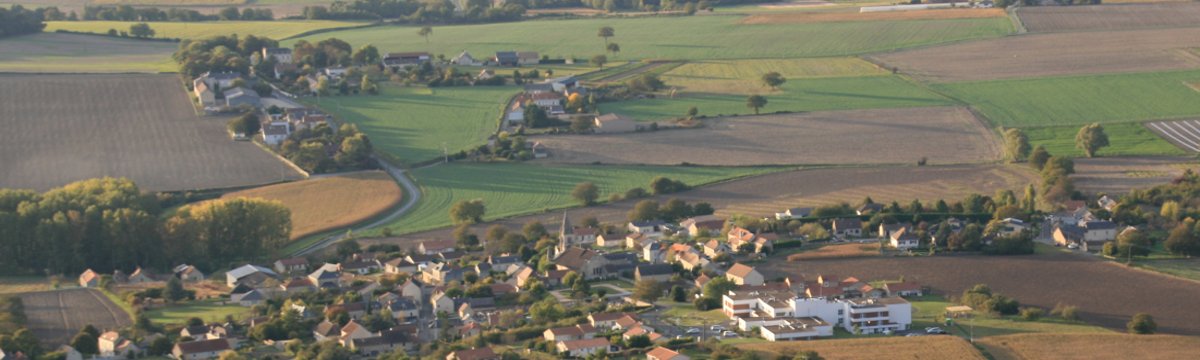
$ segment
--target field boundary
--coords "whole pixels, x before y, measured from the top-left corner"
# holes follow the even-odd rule
[[[1023,34],[1029,32],[1020,18],[1018,12],[1022,7],[1019,5],[1006,9],[1009,18],[1012,23],[1017,34]]]

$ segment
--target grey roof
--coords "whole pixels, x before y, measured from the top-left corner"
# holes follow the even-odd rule
[[[283,135],[285,136],[289,134],[289,125],[285,123],[283,124],[270,124],[263,129],[265,135]]]
[[[257,92],[246,89],[242,87],[237,87],[223,91],[224,96],[228,99],[229,98],[233,98],[240,97],[244,96],[248,98],[259,98]]]
[[[288,48],[278,48],[266,47],[268,48],[264,48],[264,50],[267,54],[271,55],[280,54],[290,54],[292,53],[292,49]]]
[[[664,275],[671,274],[675,271],[671,265],[663,264],[653,264],[651,265],[643,265],[637,266],[637,272],[642,276]]]
[[[516,256],[489,256],[489,262],[493,265],[500,265],[517,263],[521,260]]]
[[[554,91],[553,88],[553,84],[547,83],[538,83],[534,84],[524,84],[524,91],[532,93],[533,92],[550,92]]]
[[[241,78],[241,74],[236,72],[219,72],[215,73],[211,72],[207,72],[201,76],[211,79],[220,80],[231,80]]]
[[[270,269],[265,267],[248,264],[226,272],[227,276],[237,280],[255,273],[264,273],[272,277],[276,277],[279,275]]]
[[[1084,227],[1089,230],[1115,229],[1118,225],[1112,222],[1103,220],[1098,221],[1089,221],[1084,224]]]

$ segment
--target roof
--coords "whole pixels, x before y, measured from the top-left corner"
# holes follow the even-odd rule
[[[1094,230],[1115,229],[1118,225],[1114,223],[1109,221],[1102,220],[1097,221],[1089,221],[1084,223],[1084,227],[1088,230]]]
[[[329,336],[336,336],[340,331],[340,327],[335,323],[325,320],[318,324],[314,330],[315,333],[328,337]]]
[[[548,329],[553,335],[558,336],[564,336],[568,335],[581,336],[588,333],[593,333],[597,331],[592,325],[588,324],[583,324],[579,325],[565,327],[561,327]]]
[[[422,247],[427,251],[438,251],[455,247],[455,241],[451,239],[443,240],[425,241],[421,243]]]
[[[861,219],[857,218],[839,218],[833,220],[833,227],[837,229],[854,229],[862,227],[862,223]]]
[[[516,54],[519,58],[538,58],[539,55],[538,52],[532,51],[521,51]]]
[[[755,271],[752,267],[739,263],[735,263],[727,272],[727,274],[738,277],[744,277]]]
[[[622,318],[629,315],[627,313],[621,312],[612,312],[608,313],[601,313],[593,314],[589,315],[592,321],[614,321]]]
[[[260,96],[255,92],[242,87],[236,87],[231,89],[223,91],[223,93],[226,98],[246,96],[252,98],[257,98]]]
[[[625,122],[632,122],[632,119],[615,113],[611,113],[609,114],[601,115],[596,117],[595,121],[599,122],[602,124],[606,123]]]
[[[101,333],[100,339],[111,341],[115,342],[116,341],[120,339],[121,337],[119,333],[115,331],[109,331],[102,334]]]
[[[422,57],[431,57],[430,53],[426,52],[394,52],[388,53],[383,58],[401,58]]]
[[[263,129],[265,135],[280,135],[285,136],[289,134],[289,126],[286,124],[270,124]],[[292,266],[290,265],[284,265],[287,266]]]
[[[912,291],[920,290],[921,288],[920,284],[915,282],[900,282],[898,283],[886,283],[884,286],[889,292]]]
[[[264,273],[274,277],[278,276],[273,270],[260,266],[247,264],[232,270],[231,270],[225,274],[230,277],[234,279],[240,279],[246,276],[256,273]]]
[[[555,260],[555,264],[561,266],[571,269],[582,269],[590,259],[596,255],[597,253],[593,251],[576,247],[570,247],[566,251]]]
[[[293,49],[287,48],[265,47],[264,52],[270,55],[281,54],[291,54]]]
[[[175,346],[184,354],[188,354],[210,352],[218,352],[230,349],[229,341],[225,339],[213,339],[179,343]]]
[[[676,356],[680,355],[680,353],[670,349],[660,346],[653,349],[646,353],[647,356],[662,360],[670,359]]]
[[[642,276],[667,275],[674,273],[674,270],[671,265],[663,264],[653,264],[651,265],[638,265],[636,271]]]
[[[99,275],[91,269],[90,268],[86,270],[80,275],[80,280],[84,281],[85,282],[90,282],[90,281],[99,277]]]
[[[495,352],[489,347],[483,347],[481,348],[455,351],[451,353],[459,360],[479,360],[496,358]]]
[[[568,351],[591,348],[602,347],[608,347],[610,344],[609,339],[601,337],[602,338],[583,339],[564,341],[559,344],[563,347]]]

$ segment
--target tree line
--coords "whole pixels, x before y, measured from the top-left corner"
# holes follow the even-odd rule
[[[165,21],[188,22],[213,21],[258,20],[256,21],[275,20],[271,9],[257,9],[251,8],[239,9],[233,6],[224,8],[214,15],[207,15],[194,10],[174,8],[168,8],[164,10],[154,7],[135,7],[128,5],[118,6],[88,6],[84,8],[83,20],[132,21]],[[78,20],[74,12],[64,16],[58,9],[54,8],[55,17],[46,20]]]
[[[189,80],[209,71],[216,72],[235,72],[245,75],[249,74],[252,55],[260,51],[265,47],[278,47],[278,41],[268,38],[249,35],[242,38],[235,34],[215,36],[204,39],[196,40],[186,39],[181,42],[179,48],[173,56],[174,60],[180,65],[179,72]]]
[[[304,18],[312,20],[323,19],[373,19],[378,20],[387,19],[399,22],[422,23],[459,23],[482,22],[513,21],[519,20],[526,10],[524,6],[510,2],[500,7],[493,7],[490,0],[468,0],[463,11],[456,11],[455,6],[447,1],[389,0],[356,0],[347,2],[335,2],[330,6],[305,6],[302,12]]]
[[[0,8],[0,38],[11,36],[41,32],[45,26],[42,13],[44,9],[28,10],[19,5],[13,5],[10,9]]]
[[[291,232],[290,211],[279,203],[255,199],[215,200],[181,207],[172,214],[165,213],[163,206],[167,198],[143,192],[129,179],[102,178],[81,181],[40,193],[24,190],[0,189],[0,254],[0,271],[10,273],[74,274],[88,268],[104,273],[119,269],[128,270],[138,266],[165,270],[179,261],[211,268],[233,261],[264,256],[287,241]]]

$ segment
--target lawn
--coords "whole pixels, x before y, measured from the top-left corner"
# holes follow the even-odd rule
[[[413,170],[411,174],[422,189],[423,196],[412,212],[386,227],[396,234],[409,233],[452,225],[447,214],[453,203],[463,200],[483,199],[486,207],[485,221],[574,206],[578,204],[569,194],[579,182],[591,181],[600,188],[601,199],[606,199],[610,193],[622,193],[634,187],[648,187],[650,180],[657,176],[664,176],[696,186],[734,178],[784,170],[784,168],[742,167],[681,167],[659,166],[545,166],[517,163],[488,164],[484,163],[451,163]]]
[[[615,56],[608,54],[612,62],[634,59],[690,59],[784,58],[851,55],[971,39],[1000,37],[1011,32],[1013,26],[1004,18],[915,21],[844,22],[770,25],[740,25],[741,16],[681,16],[527,21],[506,23],[448,26],[436,26],[427,44],[413,26],[388,26],[346,30],[303,37],[311,42],[333,36],[349,42],[356,47],[370,42],[384,51],[425,51],[452,56],[466,49],[477,57],[508,50],[536,51],[554,58],[571,56],[585,60],[605,52],[604,41],[595,35],[601,26],[613,26],[616,35],[608,40],[620,44],[621,51]]]
[[[220,21],[198,22],[149,22],[150,27],[156,32],[155,37],[162,38],[198,39],[216,35],[226,35],[231,34],[264,36],[279,40],[316,30],[359,26],[367,23],[362,22],[311,20],[287,21]],[[138,22],[108,21],[47,21],[45,31],[50,32],[61,29],[78,32],[99,33],[106,33],[111,29],[122,31],[128,31],[131,25]],[[330,36],[314,35],[315,38],[324,39]],[[353,44],[357,47],[366,44]]]
[[[659,306],[667,306],[671,307],[662,313],[662,318],[679,326],[688,327],[705,327],[715,325],[723,324],[729,321],[729,317],[723,313],[722,309],[716,309],[705,311],[698,311],[692,303],[676,303],[669,300],[659,301]]]
[[[702,93],[747,94],[765,93],[769,90],[761,82],[762,75],[771,72],[777,72],[790,81],[802,82],[815,78],[867,76],[872,75],[883,75],[887,72],[873,64],[857,58],[838,57],[834,58],[733,60],[713,60],[689,62],[675,68],[663,74],[661,78],[669,87],[676,88],[681,92]]]
[[[381,86],[381,95],[375,96],[362,95],[341,97],[305,98],[305,103],[316,104],[341,120],[354,123],[369,136],[374,147],[387,153],[399,162],[409,164],[443,156],[443,146],[451,152],[468,149],[485,143],[487,138],[496,131],[501,114],[507,99],[520,91],[514,87],[448,87],[440,88]]]
[[[974,106],[995,125],[1013,127],[1065,125],[1077,126],[1093,122],[1108,123],[1168,119],[1200,115],[1200,93],[1184,83],[1200,80],[1200,70],[1181,71],[1007,80],[954,83],[933,85],[937,89]]]
[[[197,317],[207,322],[223,322],[228,315],[232,315],[236,318],[241,318],[249,314],[250,309],[233,303],[221,305],[218,300],[201,300],[144,311],[146,315],[152,322],[163,324],[184,324],[189,318]]]
[[[279,201],[291,211],[292,232],[291,239],[295,240],[311,235],[353,225],[379,215],[400,204],[402,196],[402,192],[398,184],[384,171],[369,171],[336,176],[322,177],[249,189],[226,194],[221,197],[225,199],[244,197],[249,198],[259,198]]]
[[[972,320],[964,319],[957,319],[954,326],[944,326],[942,319],[946,307],[954,305],[940,296],[925,296],[920,298],[911,299],[913,306],[913,329],[920,329],[932,326],[942,327],[953,335],[968,337],[972,334],[975,338],[1022,333],[1112,333],[1108,329],[1080,322],[1072,322],[1046,316],[1037,321],[1029,321],[1021,320],[1015,316],[1007,316],[1001,317],[977,313]]]
[[[1100,156],[1159,155],[1187,155],[1189,154],[1158,136],[1139,123],[1115,123],[1103,125],[1106,133],[1109,138],[1110,146],[1100,149],[1096,155]],[[1042,145],[1052,155],[1060,156],[1083,157],[1084,153],[1076,147],[1074,139],[1081,126],[1056,126],[1052,127],[1033,127],[1023,129],[1033,146]]]
[[[789,81],[778,91],[768,93],[768,89],[763,88],[761,92],[768,99],[768,105],[760,109],[761,113],[862,109],[935,106],[954,105],[953,101],[924,89],[897,76],[868,76],[862,77],[818,78]],[[658,120],[682,117],[690,107],[696,106],[702,115],[713,116],[740,114],[753,114],[753,110],[746,106],[746,95],[721,93],[684,93],[673,98],[663,97],[601,104],[601,112],[615,112],[642,120]]]
[[[48,72],[81,73],[172,72],[177,70],[177,66],[170,57],[177,48],[177,44],[166,42],[157,42],[73,34],[41,33],[7,38],[0,42],[0,72]]]

